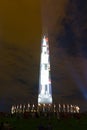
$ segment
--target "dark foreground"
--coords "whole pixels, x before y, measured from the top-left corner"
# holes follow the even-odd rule
[[[0,128],[0,130],[77,130],[75,129],[82,130],[87,130],[87,113],[81,114],[68,114],[60,113],[60,115],[56,115],[55,113],[45,114],[45,113],[40,115],[40,116],[36,114],[33,114],[29,115],[29,113],[26,113],[22,115],[21,114],[17,115],[5,115],[5,117],[2,113],[0,116],[0,125],[1,123],[0,127],[4,127],[2,128]]]

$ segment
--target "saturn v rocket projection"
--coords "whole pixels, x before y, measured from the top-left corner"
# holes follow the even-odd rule
[[[41,53],[40,66],[40,70],[39,85],[39,89],[38,100],[38,104],[52,104],[52,92],[51,83],[50,68],[50,64],[49,51],[49,47],[48,38],[44,36],[43,41],[42,39],[41,49]]]

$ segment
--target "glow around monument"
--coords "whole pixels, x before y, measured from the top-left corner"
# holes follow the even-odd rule
[[[49,47],[48,38],[44,36],[43,41],[42,39],[41,49],[41,53],[40,66],[40,70],[39,85],[39,89],[38,100],[38,104],[52,104],[52,90],[51,83],[50,68],[50,60],[49,51]]]

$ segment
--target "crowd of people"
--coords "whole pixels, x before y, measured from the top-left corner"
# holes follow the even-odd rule
[[[38,127],[38,130],[53,130],[53,127],[50,121],[47,125],[48,126],[45,126],[40,123]]]
[[[11,114],[10,112],[9,116],[14,119],[14,117],[21,119],[23,118],[28,119],[35,118],[33,119],[37,118],[41,118],[41,119],[43,118],[47,120],[48,122],[49,123],[44,126],[43,123],[40,122],[39,126],[38,124],[38,130],[53,130],[53,127],[50,121],[51,121],[51,117],[54,117],[59,120],[66,119],[72,117],[74,117],[78,119],[80,118],[80,110],[79,106],[70,104],[57,104],[59,105],[53,104],[54,105],[50,104],[39,104],[37,105],[33,104],[29,104],[25,105],[24,103],[24,105],[20,104],[21,105],[12,105],[11,110]],[[6,122],[1,122],[0,126],[0,130],[12,130],[15,128],[11,126],[10,123]]]
[[[14,129],[11,124],[7,121],[5,122],[1,122],[0,125],[0,130],[14,130]]]

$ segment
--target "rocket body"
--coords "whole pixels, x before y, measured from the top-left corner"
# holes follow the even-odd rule
[[[42,42],[41,49],[41,53],[40,68],[40,73],[39,84],[39,88],[38,103],[44,104],[42,103],[47,104],[52,103],[52,90],[51,85],[50,72],[50,68],[49,53],[49,48],[48,39],[44,37]]]

